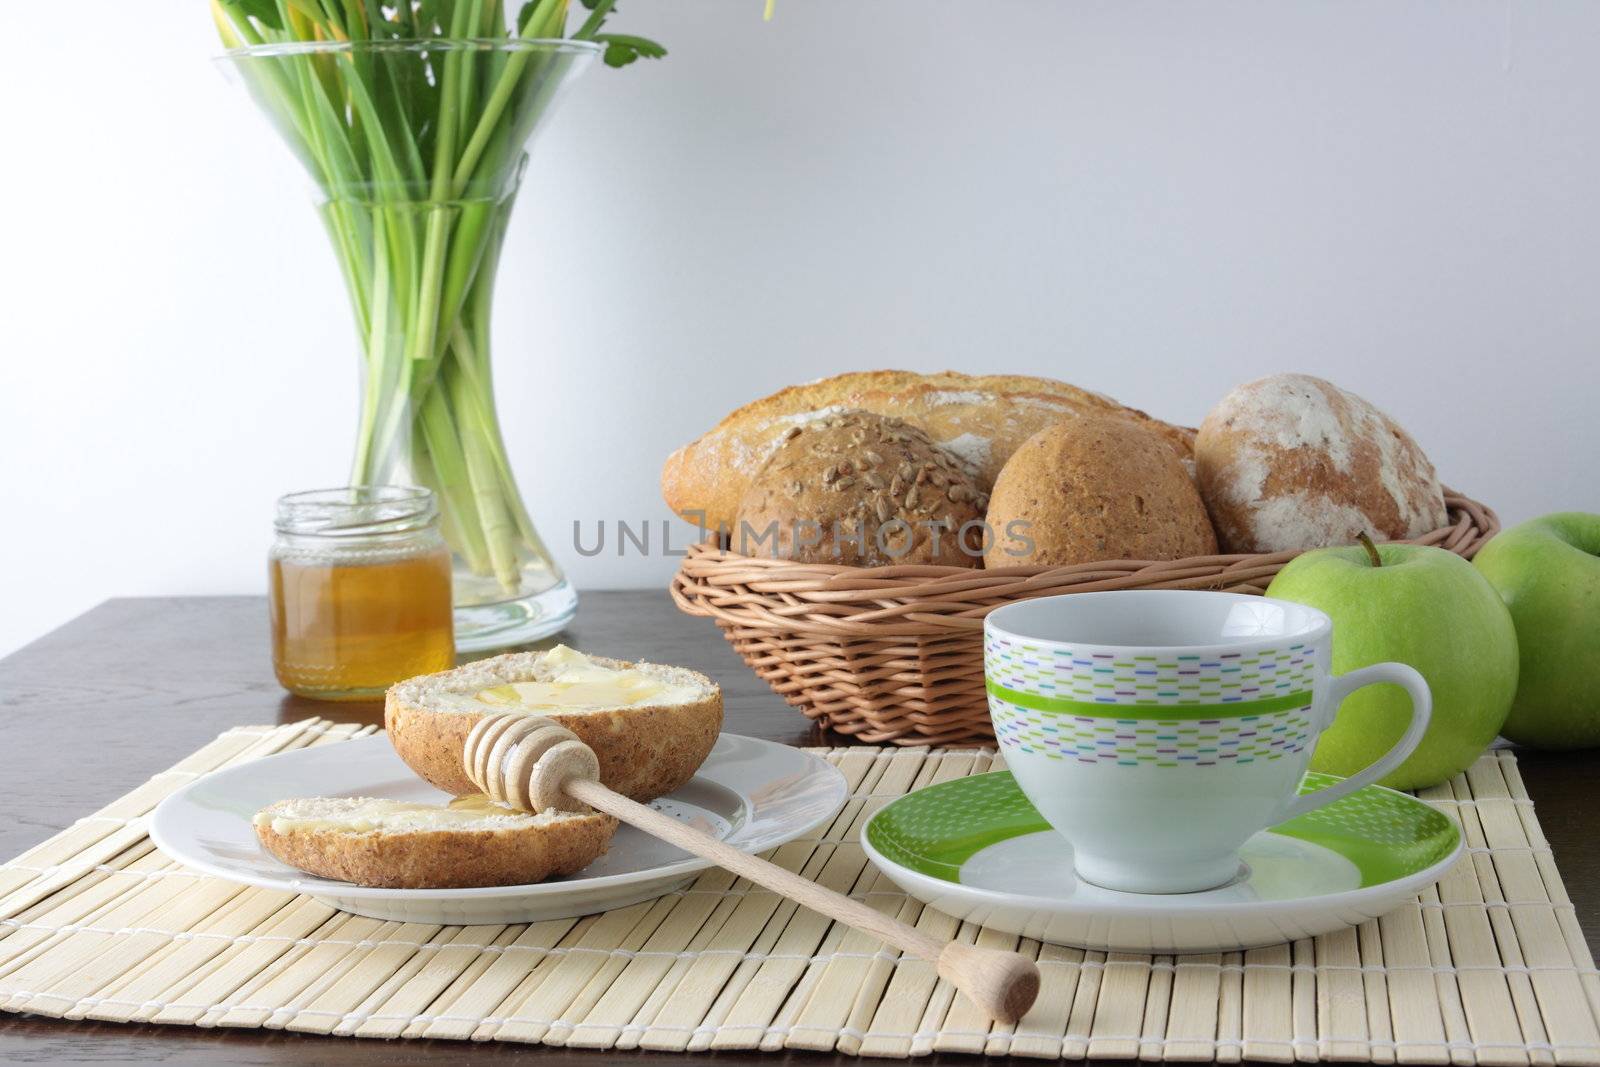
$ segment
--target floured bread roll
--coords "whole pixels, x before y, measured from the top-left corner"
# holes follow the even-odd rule
[[[1230,552],[1276,552],[1350,543],[1363,531],[1379,540],[1415,538],[1444,525],[1447,521],[1442,489],[1432,464],[1413,439],[1392,419],[1361,398],[1317,377],[1285,373],[1235,387],[1206,417],[1197,435],[1195,451],[1198,482],[1223,549]]]

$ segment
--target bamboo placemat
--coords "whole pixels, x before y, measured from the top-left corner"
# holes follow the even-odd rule
[[[1240,1062],[1342,1060],[1378,1063],[1600,1065],[1600,981],[1511,753],[1490,752],[1465,774],[1423,795],[1461,820],[1471,852],[1441,884],[1381,920],[1324,937],[1246,952],[1154,957],[1082,951],[994,933],[923,908],[868,865],[856,839],[865,818],[889,800],[921,786],[1000,766],[992,752],[854,747],[819,751],[847,775],[852,799],[818,835],[776,849],[775,860],[941,936],[1018,949],[1038,959],[1045,980],[1037,1007],[1017,1026],[991,1025],[920,962],[903,959],[867,938],[713,869],[682,891],[603,915],[514,926],[449,927],[381,921],[344,914],[304,897],[239,886],[182,870],[155,851],[143,827],[159,799],[201,773],[287,749],[341,741],[371,730],[319,721],[236,729],[0,869],[0,1008],[55,1017],[278,1029],[340,1035],[495,1040],[595,1048],[682,1050],[807,1049],[896,1058],[946,1051],[1038,1057]]]

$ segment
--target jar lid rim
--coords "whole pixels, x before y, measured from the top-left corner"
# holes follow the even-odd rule
[[[414,531],[429,526],[436,518],[437,510],[433,492],[425,487],[404,485],[351,485],[300,491],[281,496],[276,502],[275,527],[280,533],[302,536],[338,537],[365,537]]]

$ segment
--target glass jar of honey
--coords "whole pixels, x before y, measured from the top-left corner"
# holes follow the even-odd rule
[[[435,501],[429,489],[401,486],[354,486],[290,494],[278,500],[275,521],[276,536],[270,555],[270,607],[274,669],[281,686],[296,694],[323,700],[379,699],[391,683],[451,667],[454,661],[450,554],[440,532]]]

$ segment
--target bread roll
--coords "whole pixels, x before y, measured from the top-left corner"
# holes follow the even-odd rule
[[[690,779],[716,743],[724,716],[720,688],[703,674],[683,668],[586,656],[560,645],[547,651],[504,654],[396,684],[386,694],[385,728],[396,753],[417,775],[443,791],[461,796],[479,792],[463,767],[462,754],[467,736],[482,716],[518,710],[547,718],[574,733],[597,753],[602,784],[641,803],[673,791]],[[623,672],[656,680],[660,690],[626,703],[615,697],[604,698],[601,704],[509,704],[497,691],[527,683],[565,684],[563,678],[602,676],[607,672]]]
[[[982,550],[962,550],[961,526],[982,520],[985,497],[968,467],[904,421],[863,412],[846,412],[790,427],[783,442],[753,479],[740,505],[729,541],[732,551],[807,562],[862,566],[921,563],[977,567]],[[968,547],[981,545],[981,528],[968,528]]]
[[[1200,427],[1196,448],[1197,479],[1224,550],[1232,552],[1276,552],[1350,543],[1363,531],[1380,540],[1415,538],[1447,524],[1442,488],[1430,460],[1398,423],[1363,399],[1322,379],[1300,374],[1282,374],[1235,387],[1211,412]]]
[[[791,427],[846,410],[860,410],[902,418],[969,463],[976,472],[979,485],[987,491],[1014,449],[1039,429],[1076,416],[1098,413],[1118,414],[1153,427],[1179,456],[1191,456],[1193,431],[1160,422],[1101,395],[1053,380],[1011,375],[973,376],[951,372],[925,375],[903,371],[872,371],[846,374],[792,387],[739,408],[699,439],[671,454],[662,470],[662,493],[670,508],[687,519],[711,530],[730,528],[751,480]]]
[[[281,861],[318,876],[373,887],[414,889],[473,887],[528,884],[580,871],[606,851],[617,824],[609,814],[550,811],[534,814],[497,806],[481,795],[466,807],[406,803],[367,797],[307,798],[279,801],[257,813],[252,823],[263,846]]]
[[[1156,430],[1124,418],[1094,415],[1050,426],[1029,438],[1013,455],[996,482],[986,517],[995,537],[983,560],[988,568],[1019,565],[1062,566],[1109,560],[1164,560],[1214,554],[1218,547],[1205,508],[1182,460]]]

